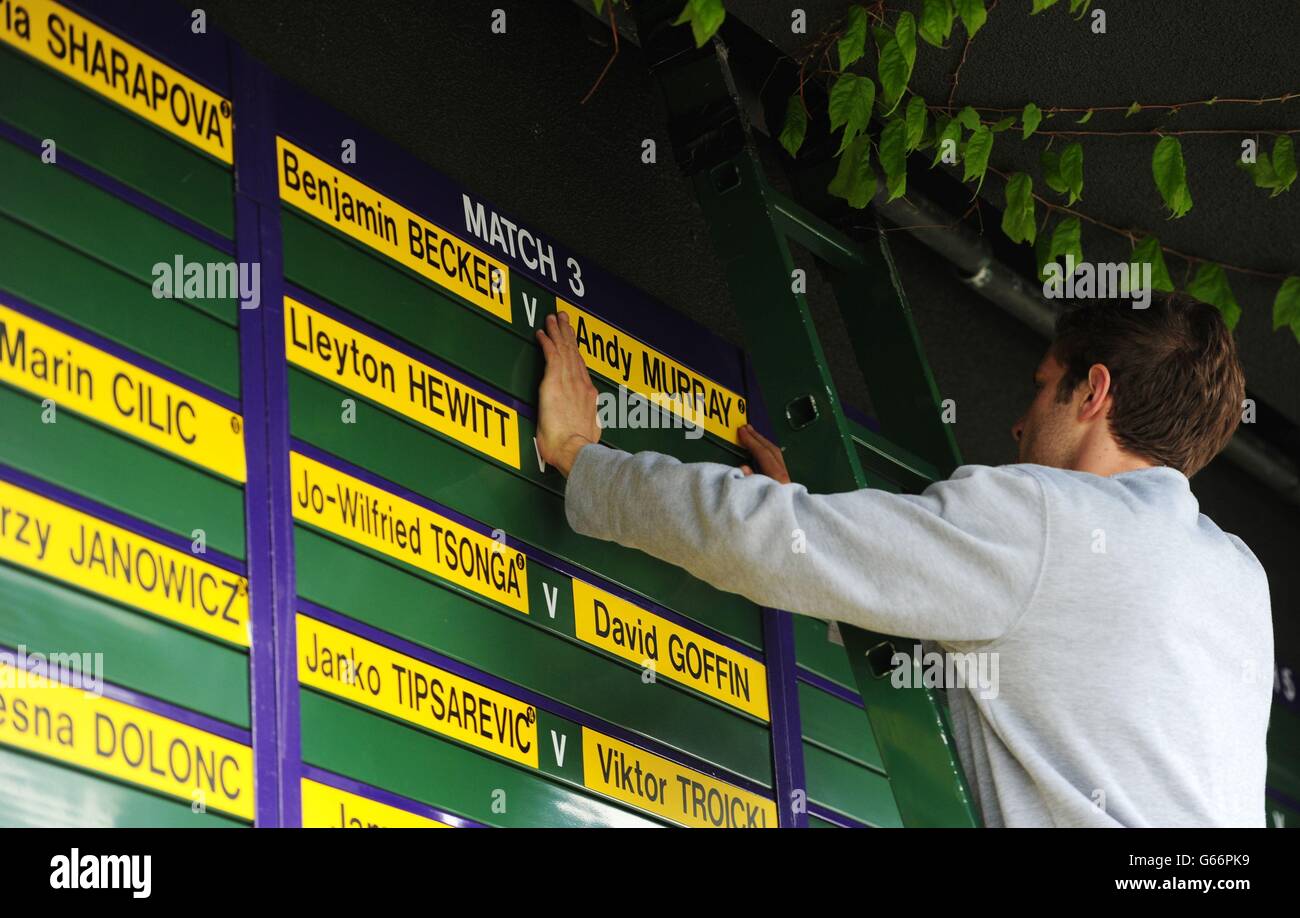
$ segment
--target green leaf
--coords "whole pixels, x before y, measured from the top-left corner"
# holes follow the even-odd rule
[[[1127,110],[1125,116],[1126,118],[1138,113],[1142,110],[1142,106],[1138,102],[1133,102]]]
[[[944,125],[936,140],[936,152],[930,168],[938,165],[942,158],[945,148],[945,141],[952,141],[952,149],[955,156],[962,137],[962,123],[956,119],[951,119]]]
[[[875,83],[868,77],[848,73],[840,76],[833,85],[829,97],[829,116],[832,131],[844,124],[845,128],[840,147],[840,153],[868,127],[875,98]]]
[[[865,9],[859,5],[853,5],[848,12],[846,29],[837,44],[837,49],[841,70],[845,70],[864,56],[868,21]]]
[[[1216,306],[1220,311],[1229,329],[1234,329],[1241,314],[1241,309],[1231,290],[1222,267],[1216,264],[1206,262],[1201,264],[1196,275],[1187,289],[1188,294],[1203,302]]]
[[[958,113],[957,119],[967,130],[974,131],[978,129],[981,125],[981,121],[978,112],[970,106],[967,106]]]
[[[1028,139],[1036,130],[1042,119],[1042,112],[1035,103],[1031,102],[1025,106],[1021,116],[1022,126],[1022,139]]]
[[[836,174],[827,188],[828,193],[846,200],[850,206],[859,209],[865,208],[874,197],[876,186],[876,177],[870,166],[871,141],[868,135],[862,135],[854,140],[839,159]]]
[[[951,0],[924,0],[919,29],[920,37],[933,46],[940,48],[949,37],[953,28],[955,15]]]
[[[726,13],[721,0],[689,0],[673,25],[679,25],[689,21],[697,48],[701,47],[710,40],[724,21]]]
[[[1130,263],[1138,265],[1151,264],[1151,285],[1153,289],[1166,292],[1172,292],[1175,288],[1167,267],[1163,254],[1163,250],[1157,238],[1153,236],[1147,236],[1135,248],[1130,257]]]
[[[907,62],[909,77],[915,63],[917,27],[913,13],[906,12],[901,13],[895,26],[895,38]]]
[[[593,0],[594,7],[597,14],[602,14],[605,0]]]
[[[1035,246],[1039,281],[1047,280],[1046,269],[1047,265],[1055,262],[1058,257],[1068,257],[1064,274],[1068,275],[1078,268],[1083,260],[1081,241],[1081,225],[1078,218],[1069,217],[1060,221],[1049,236],[1040,237]]]
[[[878,69],[881,92],[880,105],[884,115],[892,113],[900,101],[910,77],[910,70],[905,56],[896,39],[892,38],[881,48]]]
[[[807,114],[800,95],[796,92],[788,100],[786,109],[785,122],[779,136],[779,142],[791,156],[796,156],[805,139],[807,127]]]
[[[1079,219],[1075,217],[1068,217],[1058,223],[1052,235],[1051,250],[1054,256],[1068,257],[1070,260],[1066,262],[1067,268],[1072,265],[1076,269],[1083,261],[1083,257],[1081,241],[1081,225]]]
[[[1006,203],[1001,223],[1004,233],[1014,242],[1033,242],[1036,236],[1035,203],[1032,192],[1032,179],[1026,173],[1015,173],[1008,182],[1006,189]]]
[[[1063,194],[1068,193],[1069,187],[1061,175],[1060,168],[1060,154],[1050,150],[1044,150],[1040,156],[1040,163],[1045,184],[1053,190]]]
[[[1080,199],[1083,186],[1083,148],[1080,143],[1075,142],[1066,146],[1060,156],[1060,177],[1065,186],[1065,191],[1068,195],[1067,202],[1070,206]]]
[[[1070,0],[1069,11],[1072,14],[1077,12],[1079,14],[1074,18],[1081,19],[1086,14],[1091,4],[1092,0]]]
[[[1060,0],[1032,0],[1032,4],[1031,15],[1035,15],[1055,5]]]
[[[927,116],[927,110],[925,101],[922,97],[915,95],[909,100],[905,114],[906,131],[905,148],[909,152],[918,148],[924,136]]]
[[[1276,193],[1280,185],[1278,178],[1273,167],[1272,161],[1267,154],[1261,154],[1255,163],[1238,161],[1237,166],[1250,175],[1256,187],[1272,190]]]
[[[1169,208],[1172,218],[1180,218],[1190,211],[1193,205],[1190,191],[1186,183],[1185,167],[1179,139],[1165,135],[1158,143],[1153,153],[1152,162],[1153,175],[1165,205]]]
[[[1292,276],[1286,278],[1279,289],[1273,305],[1273,329],[1276,330],[1288,326],[1300,343],[1300,278]]]
[[[1279,184],[1275,195],[1288,189],[1297,177],[1297,167],[1293,142],[1289,136],[1279,135],[1275,142],[1272,157],[1272,165]]]
[[[1089,109],[1083,116],[1076,121],[1076,124],[1085,124],[1090,121],[1094,114],[1094,109]]]
[[[889,192],[888,200],[894,200],[906,191],[906,142],[907,126],[904,118],[896,117],[887,122],[881,133],[879,145],[879,159],[886,178],[886,185]]]
[[[977,180],[977,194],[982,185],[987,168],[988,162],[994,139],[992,132],[982,125],[979,130],[975,131],[971,136],[966,147],[964,159],[965,172],[963,177],[963,181]]]
[[[969,38],[973,38],[987,20],[987,11],[983,0],[955,0],[956,11],[962,22]]]
[[[992,132],[997,133],[1004,132],[1013,126],[1016,119],[1012,116],[1008,116],[1001,119],[989,127]]]

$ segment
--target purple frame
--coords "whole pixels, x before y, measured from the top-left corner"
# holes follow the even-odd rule
[[[129,4],[106,0],[62,0],[65,4],[210,87],[234,103],[235,238],[233,242],[70,156],[59,157],[61,167],[238,260],[262,262],[261,309],[239,311],[241,397],[238,401],[26,304],[36,317],[243,414],[247,461],[245,492],[247,566],[221,555],[221,564],[247,574],[250,584],[250,734],[256,763],[256,826],[300,826],[299,778],[329,775],[301,762],[294,615],[297,608],[288,458],[291,446],[283,333],[283,293],[328,310],[340,311],[283,280],[275,142],[277,132],[317,154],[334,150],[339,137],[356,138],[368,153],[349,173],[483,250],[539,286],[594,313],[748,399],[751,422],[768,435],[772,434],[754,372],[741,350],[612,275],[533,226],[514,220],[553,248],[559,280],[554,280],[465,231],[461,195],[503,217],[514,218],[278,77],[212,27],[205,36],[191,33],[189,11],[158,0]],[[765,609],[763,653],[540,550],[528,546],[526,554],[563,573],[594,583],[767,665],[774,774],[782,825],[799,825],[780,804],[781,796],[804,786],[802,747],[797,700],[797,679],[825,688],[796,665],[790,615]],[[537,696],[541,706],[769,798],[770,790],[622,729]],[[347,313],[349,323],[532,416],[532,409]],[[59,499],[170,545],[177,537],[40,482]],[[387,482],[376,483],[481,531],[482,525]],[[576,298],[564,282],[564,265],[571,256],[581,262],[585,294]],[[22,132],[0,124],[0,138],[32,150],[38,141]],[[21,472],[0,470],[0,476],[28,486],[33,479]],[[811,812],[842,825],[853,821],[809,807]],[[371,787],[363,792],[379,800],[385,792]],[[531,694],[516,686],[505,687],[512,695]],[[329,776],[335,787],[349,779]]]

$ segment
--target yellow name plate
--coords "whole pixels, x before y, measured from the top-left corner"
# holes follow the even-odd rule
[[[246,474],[242,419],[238,414],[163,378],[0,304],[0,381],[53,402],[56,409],[65,408],[242,484]]]
[[[528,614],[527,570],[524,554],[428,509],[294,451],[290,455],[293,510],[295,518],[423,570],[523,613]]]
[[[582,726],[584,786],[685,826],[701,828],[777,828],[777,807],[773,801]]]
[[[402,653],[299,613],[297,619],[298,682],[533,768],[538,767],[537,712],[533,706]]]
[[[0,40],[168,133],[229,165],[233,162],[232,108],[229,101],[140,49],[58,3],[47,0],[0,0]]]
[[[254,813],[254,777],[251,747],[178,721],[21,670],[9,662],[0,660],[0,743],[150,789],[210,809],[252,821]]]
[[[318,782],[303,778],[301,784],[302,827],[307,828],[451,828],[444,823],[386,804]]]
[[[0,480],[0,559],[178,624],[243,647],[250,646],[247,581],[243,577],[85,513],[9,483]]]
[[[693,425],[700,426],[712,434],[730,443],[738,443],[738,430],[747,423],[747,405],[744,397],[691,370],[668,356],[574,305],[556,298],[556,312],[568,315],[586,365],[600,376],[641,395]]]
[[[520,467],[519,428],[517,411],[450,376],[293,298],[285,297],[285,335],[286,357],[291,363],[358,394],[516,469]]]
[[[575,634],[580,640],[639,665],[652,660],[657,674],[696,689],[712,697],[764,720],[770,720],[765,665],[667,619],[578,579],[572,579]]]
[[[509,323],[511,319],[510,278],[508,266],[280,136],[277,140],[277,171],[281,199],[357,241]]]

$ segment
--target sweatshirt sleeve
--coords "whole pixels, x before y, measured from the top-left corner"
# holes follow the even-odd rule
[[[629,453],[594,444],[581,449],[570,471],[565,498],[566,517],[575,532],[633,547],[678,566],[718,589],[741,594],[760,605],[845,622],[873,631],[938,641],[989,642],[1004,635],[1027,609],[1037,586],[1047,540],[1047,508],[1043,485],[1027,466],[964,466],[918,495],[899,495],[873,489],[826,495],[812,495],[800,484],[782,484],[762,475],[745,476],[738,469],[715,463],[685,463],[654,452]]]

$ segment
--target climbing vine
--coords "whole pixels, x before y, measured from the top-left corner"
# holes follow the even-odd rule
[[[803,91],[809,79],[826,81],[830,132],[840,131],[836,170],[827,190],[856,209],[869,206],[883,177],[887,201],[906,194],[908,156],[933,150],[930,166],[961,167],[961,179],[978,193],[990,172],[1003,181],[1005,205],[1000,228],[1011,241],[1032,246],[1041,280],[1061,257],[1082,263],[1082,222],[1125,236],[1132,247],[1131,265],[1150,265],[1152,288],[1168,292],[1176,289],[1165,255],[1176,257],[1186,264],[1183,291],[1218,308],[1231,328],[1242,314],[1226,272],[1254,275],[1280,281],[1273,305],[1273,329],[1289,328],[1300,342],[1300,278],[1222,263],[1178,251],[1162,244],[1154,233],[1113,226],[1077,208],[1084,195],[1084,138],[1151,135],[1151,177],[1169,219],[1183,218],[1194,206],[1180,137],[1189,134],[1236,134],[1244,137],[1240,165],[1256,187],[1276,196],[1290,190],[1298,175],[1292,135],[1300,130],[1110,130],[1084,129],[1096,114],[1127,119],[1143,111],[1177,112],[1194,106],[1277,104],[1300,98],[1300,91],[1260,99],[1219,99],[1082,108],[1040,105],[1032,101],[1017,109],[954,105],[961,70],[973,41],[1000,0],[923,0],[920,19],[905,10],[887,23],[884,0],[852,6],[839,26],[817,38],[799,59],[799,89],[788,98],[778,141],[792,157],[800,153],[811,122]],[[909,88],[920,41],[938,48],[964,34],[963,51],[945,104],[931,104]],[[1035,134],[1048,140],[1039,155],[1037,176],[1022,171],[1007,175],[989,164],[997,136],[1009,133],[1010,142],[1028,143]],[[698,47],[711,39],[726,18],[722,0],[687,0],[675,24],[690,26]],[[1030,16],[1060,5],[1078,20],[1089,16],[1093,0],[1030,0]],[[1258,142],[1261,135],[1273,135],[1271,150]],[[1069,125],[1051,130],[1046,123],[1069,120]]]

